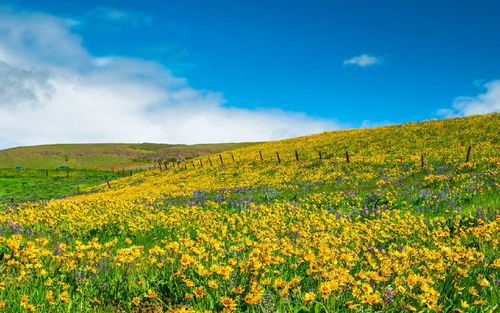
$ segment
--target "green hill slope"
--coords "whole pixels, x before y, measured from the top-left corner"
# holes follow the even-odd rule
[[[68,166],[73,168],[88,169],[122,169],[120,168],[147,166],[157,162],[157,160],[183,160],[203,155],[249,145],[251,143],[202,144],[194,145],[178,145],[143,143],[139,144],[107,143],[105,144],[63,144],[32,146],[22,147],[0,150],[0,168],[5,168],[22,167],[36,169],[54,168],[62,166]]]

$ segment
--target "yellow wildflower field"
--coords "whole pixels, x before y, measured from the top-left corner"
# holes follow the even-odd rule
[[[231,312],[400,312],[404,311],[443,312],[497,312],[500,301],[499,198],[500,114],[486,115],[375,128],[339,131],[249,146],[126,177],[67,198],[5,206],[0,216],[0,309],[7,312],[118,311],[145,312]]]

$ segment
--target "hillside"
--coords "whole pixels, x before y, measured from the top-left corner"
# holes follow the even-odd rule
[[[500,259],[498,254],[500,241],[499,114],[484,115],[365,129],[346,130],[252,145],[189,160],[178,166],[137,173],[88,190],[86,194],[48,201],[6,206],[0,220],[3,230],[0,240],[0,268],[1,300],[7,308],[19,308],[19,303],[44,308],[140,312],[162,311],[177,312],[229,311],[248,312],[354,312],[453,311],[496,312],[499,303]]]
[[[13,168],[17,166],[34,169],[49,169],[64,166],[83,169],[122,169],[120,168],[147,166],[154,164],[159,160],[177,160],[181,161],[185,159],[248,145],[250,143],[205,144],[191,145],[176,145],[144,143],[140,144],[66,144],[46,145],[22,147],[0,150],[0,168]]]

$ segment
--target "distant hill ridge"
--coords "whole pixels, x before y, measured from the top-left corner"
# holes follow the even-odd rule
[[[251,145],[251,143],[198,144],[194,145],[143,143],[138,144],[118,143],[91,143],[89,144],[57,144],[19,147],[0,150],[0,168],[12,168],[20,166],[26,168],[54,168],[62,166],[68,166],[74,168],[99,169],[118,169],[130,167],[148,166],[160,160],[175,161],[180,161],[203,155],[215,153],[230,149]]]

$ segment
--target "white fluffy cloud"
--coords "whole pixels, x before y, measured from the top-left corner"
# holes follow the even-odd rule
[[[464,96],[455,98],[453,102],[452,108],[438,110],[438,115],[446,117],[459,116],[463,116],[496,112],[500,112],[500,80],[495,80],[485,83],[483,86],[485,90],[484,92],[472,97],[466,97]]]
[[[358,66],[363,68],[366,67],[378,64],[382,62],[382,58],[371,55],[366,54],[362,54],[362,55],[357,56],[344,60],[343,65],[346,66]]]
[[[82,44],[82,39],[71,31],[71,23],[58,17],[39,13],[21,13],[5,12],[0,14],[0,147],[48,143],[81,142],[155,142],[178,143],[256,141],[276,139],[314,133],[337,128],[336,124],[330,121],[315,119],[304,114],[274,110],[243,109],[227,105],[222,94],[216,92],[192,88],[185,79],[173,76],[168,69],[157,63],[144,60],[114,56],[97,57],[90,54]]]

